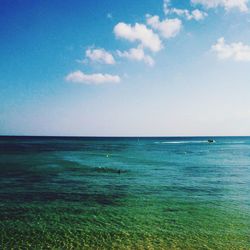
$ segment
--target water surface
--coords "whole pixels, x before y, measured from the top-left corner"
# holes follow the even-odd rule
[[[36,137],[0,137],[0,249],[151,249],[250,249],[250,137],[215,137],[216,143],[209,144],[206,137],[168,138],[90,138]]]

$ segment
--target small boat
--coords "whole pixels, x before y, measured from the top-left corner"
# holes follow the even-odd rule
[[[208,143],[214,143],[215,141],[216,140],[210,139],[208,139]]]

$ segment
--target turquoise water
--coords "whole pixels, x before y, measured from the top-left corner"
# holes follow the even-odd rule
[[[206,137],[184,138],[65,138],[34,137],[0,137],[0,249],[250,249],[250,137],[217,137],[215,143],[208,144]]]

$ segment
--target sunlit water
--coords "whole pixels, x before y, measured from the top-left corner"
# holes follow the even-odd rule
[[[205,138],[71,138],[0,137],[0,249],[170,249],[250,249],[250,137],[215,137],[216,142],[209,144]]]

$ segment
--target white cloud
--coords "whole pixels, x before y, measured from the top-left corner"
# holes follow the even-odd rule
[[[250,61],[250,46],[246,45],[245,46],[242,42],[227,44],[225,43],[225,39],[222,37],[218,39],[216,44],[212,46],[212,51],[214,51],[217,55],[219,59],[232,59],[236,61]]]
[[[81,71],[76,71],[71,73],[66,76],[65,80],[70,82],[88,84],[95,84],[97,85],[107,83],[118,83],[121,81],[120,77],[116,75],[104,74],[99,73],[93,74],[86,74]]]
[[[170,0],[163,0],[163,11],[165,15],[169,14],[170,10],[170,6],[169,8],[170,4]]]
[[[132,25],[121,22],[114,27],[114,32],[117,38],[123,38],[131,42],[138,41],[145,47],[155,52],[159,51],[162,47],[162,44],[160,39],[158,35],[154,33],[151,29],[147,28],[146,25],[136,23],[133,27]]]
[[[103,49],[90,49],[86,50],[86,57],[90,59],[91,61],[96,62],[107,64],[115,64],[115,61],[111,53],[108,52]]]
[[[143,61],[150,66],[152,66],[154,65],[154,61],[152,57],[148,55],[146,55],[142,47],[140,46],[136,47],[138,48],[131,48],[130,50],[122,52],[118,50],[117,53],[119,57],[128,58],[126,59],[138,61]]]
[[[181,20],[177,18],[171,19],[166,19],[162,21],[160,21],[159,16],[155,15],[156,16],[146,15],[147,19],[147,24],[151,26],[154,29],[160,32],[161,35],[165,38],[170,38],[174,37],[180,32],[182,25],[182,24]]]
[[[204,12],[199,10],[200,9],[196,9],[192,11],[190,11],[186,9],[182,9],[172,8],[171,10],[170,8],[170,13],[173,13],[179,16],[183,16],[184,17],[188,20],[197,20],[195,21],[203,20],[207,15],[208,14]]]
[[[207,8],[211,8],[222,7],[228,10],[235,8],[239,9],[240,11],[244,12],[248,11],[248,5],[247,7],[248,1],[249,0],[191,0],[192,3],[196,4],[200,4],[206,7]]]
[[[191,19],[193,19],[197,21],[202,20],[207,16],[207,13],[199,10],[197,9],[196,9],[192,11],[190,15],[191,17]]]

